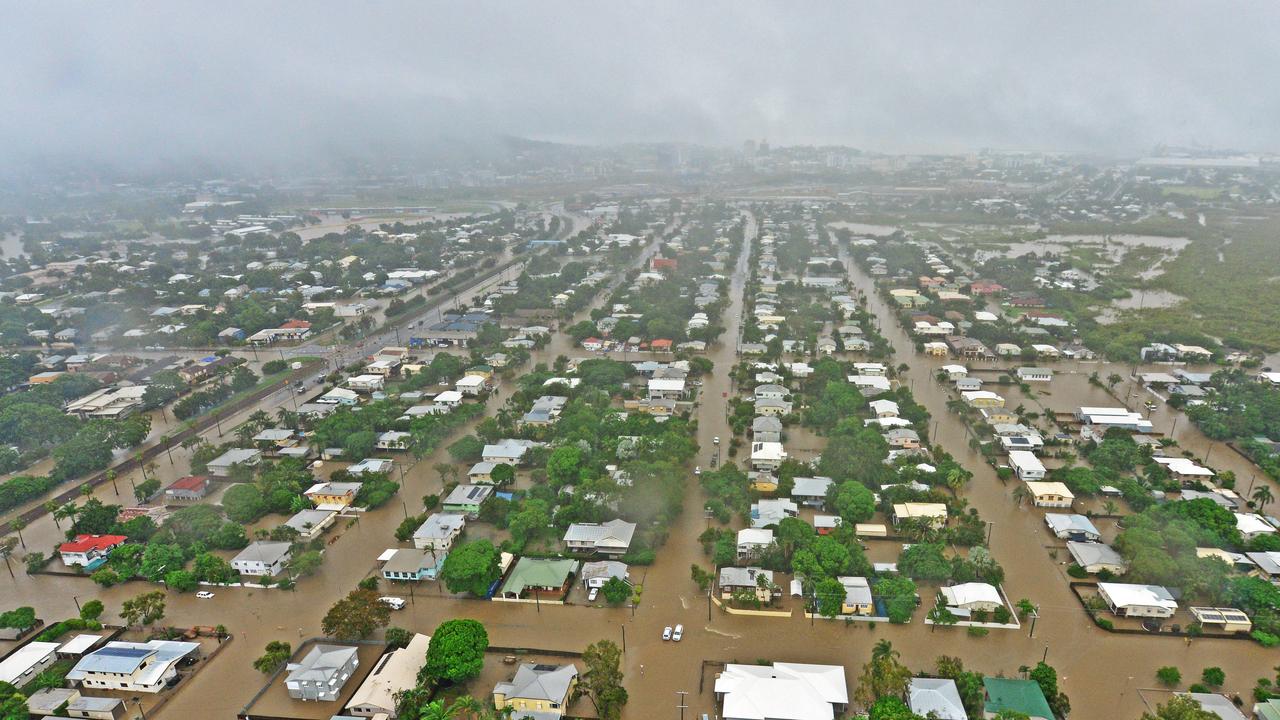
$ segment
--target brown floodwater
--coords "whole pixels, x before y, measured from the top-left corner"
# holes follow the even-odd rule
[[[588,644],[602,638],[625,644],[624,669],[630,699],[624,718],[678,717],[679,691],[687,691],[688,717],[714,712],[713,671],[704,662],[772,660],[843,664],[851,690],[877,639],[889,639],[910,668],[929,669],[940,654],[960,655],[970,667],[992,674],[1016,675],[1020,665],[1034,665],[1046,652],[1079,718],[1136,718],[1144,709],[1137,690],[1153,686],[1155,667],[1176,664],[1188,675],[1213,664],[1226,670],[1228,692],[1245,692],[1276,663],[1276,653],[1247,642],[1196,640],[1188,646],[1178,639],[1112,635],[1095,628],[1068,589],[1065,571],[1049,557],[1041,512],[1017,506],[991,469],[968,448],[966,430],[944,409],[948,393],[931,378],[938,363],[912,353],[912,344],[857,268],[850,273],[858,287],[868,292],[884,333],[911,367],[906,379],[937,421],[936,440],[976,474],[963,493],[993,526],[993,553],[1007,571],[1006,591],[1011,598],[1027,597],[1041,605],[1041,617],[1034,631],[996,631],[977,639],[958,629],[930,630],[918,612],[914,623],[898,626],[811,621],[796,613],[787,619],[734,616],[712,609],[690,579],[689,564],[710,565],[696,539],[707,523],[699,509],[704,498],[692,474],[687,478],[684,510],[652,567],[632,569],[632,579],[642,585],[641,601],[636,609],[496,603],[445,596],[433,582],[415,587],[409,607],[393,614],[393,624],[429,634],[444,619],[467,616],[484,622],[494,645],[580,652]],[[225,624],[237,637],[200,673],[183,683],[175,697],[158,713],[161,717],[230,718],[264,682],[250,664],[273,638],[293,642],[319,634],[320,620],[329,605],[375,569],[375,556],[395,543],[392,534],[404,513],[395,501],[364,515],[358,524],[330,531],[342,538],[328,549],[323,567],[294,591],[221,588],[210,601],[170,593],[166,621],[178,625]],[[76,599],[102,598],[113,620],[123,600],[151,588],[135,583],[103,590],[84,578],[20,574],[0,581],[0,608],[31,603],[47,621],[74,615]],[[723,395],[731,390],[726,370],[734,364],[748,251],[744,249],[732,279],[724,340],[708,349],[717,369],[705,380],[697,413],[701,465],[709,464],[712,436],[729,437]],[[432,465],[447,458],[440,452],[405,469],[403,498],[416,510],[418,497],[441,489]],[[1057,409],[1090,402],[1108,405],[1087,382],[1064,375],[1049,386],[1046,404]],[[49,547],[60,535],[47,516],[24,531],[29,546]],[[1219,445],[1211,452],[1210,465],[1248,476],[1247,463]],[[1203,454],[1210,446],[1182,417],[1175,435],[1184,446]],[[660,640],[663,626],[684,624],[686,637],[679,644]],[[1165,431],[1179,415],[1161,405],[1152,418]],[[562,334],[540,357],[573,354]],[[894,543],[875,542],[870,551],[876,559],[895,557]],[[175,452],[175,467],[160,466],[162,480],[185,471],[185,458]],[[1080,364],[1082,379],[1095,367],[1105,379],[1109,366]],[[470,691],[483,696],[491,690],[477,685]],[[1070,365],[1053,366],[1068,374]]]

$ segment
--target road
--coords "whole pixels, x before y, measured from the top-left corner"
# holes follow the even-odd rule
[[[422,586],[408,609],[395,614],[393,624],[428,633],[442,620],[467,616],[484,622],[495,645],[576,651],[601,638],[625,643],[624,670],[630,699],[624,718],[677,717],[677,691],[687,691],[688,718],[715,711],[711,686],[702,684],[704,660],[754,663],[759,659],[844,664],[851,689],[876,640],[889,638],[911,668],[929,668],[938,654],[961,655],[969,666],[990,673],[1016,674],[1019,666],[1035,663],[1047,651],[1080,718],[1136,718],[1143,710],[1136,689],[1151,686],[1157,665],[1179,665],[1188,676],[1211,664],[1226,670],[1228,690],[1243,692],[1275,663],[1273,654],[1252,643],[1197,640],[1188,647],[1177,639],[1110,635],[1094,627],[1067,590],[1066,577],[1047,555],[1040,513],[1018,508],[991,469],[969,450],[961,424],[947,420],[945,391],[934,383],[932,363],[912,355],[910,339],[898,329],[891,311],[872,291],[872,282],[854,267],[850,279],[867,294],[884,333],[911,368],[904,379],[939,422],[937,441],[976,474],[964,495],[993,522],[993,551],[1008,573],[1009,596],[1031,598],[1041,605],[1043,616],[1032,639],[1023,631],[994,632],[987,638],[974,638],[956,629],[932,632],[919,621],[902,626],[810,622],[797,614],[790,619],[733,616],[712,611],[688,575],[691,563],[708,564],[696,539],[707,523],[700,512],[704,498],[692,474],[688,478],[683,512],[652,567],[632,569],[645,591],[636,609],[496,603],[442,596],[430,585]],[[370,511],[357,526],[333,531],[343,536],[317,575],[303,580],[297,592],[221,589],[213,600],[201,601],[190,595],[169,595],[166,621],[179,625],[224,623],[236,634],[233,644],[202,672],[193,677],[160,714],[164,717],[231,717],[263,679],[250,665],[269,639],[291,640],[318,634],[320,619],[331,602],[374,569],[373,557],[393,544],[392,531],[402,516],[399,506]],[[732,392],[728,372],[737,360],[735,349],[743,315],[747,262],[756,232],[754,217],[748,223],[745,246],[731,276],[725,335],[708,352],[716,368],[705,380],[697,410],[700,463],[706,466],[714,435],[729,441],[724,394]],[[136,583],[103,590],[80,578],[20,576],[16,582],[0,583],[0,607],[35,604],[41,617],[53,620],[75,614],[75,597],[102,597],[112,618],[123,600],[147,589]],[[439,491],[440,481],[429,468],[444,456],[425,458],[405,473],[403,499]],[[27,532],[47,545],[58,535],[48,518]],[[687,629],[682,643],[662,642],[661,628],[680,623]],[[562,332],[540,358],[563,352],[568,343]]]

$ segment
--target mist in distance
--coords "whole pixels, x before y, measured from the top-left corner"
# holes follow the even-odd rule
[[[1106,2],[1054,4],[1016,2],[885,4],[841,3],[377,3],[298,2],[294,3],[54,3],[11,6],[0,32],[0,164],[30,165],[48,162],[95,163],[128,169],[192,161],[247,169],[298,168],[337,158],[466,155],[505,135],[569,143],[683,142],[735,146],[747,138],[768,138],[773,144],[840,144],[887,152],[959,152],[987,148],[1142,154],[1158,142],[1269,151],[1280,149],[1280,41],[1280,6],[1273,3]]]

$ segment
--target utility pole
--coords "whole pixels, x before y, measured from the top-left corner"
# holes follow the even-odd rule
[[[1032,611],[1031,616],[1031,624],[1030,629],[1029,638],[1034,638],[1034,633],[1036,622],[1038,618],[1038,607]]]
[[[687,691],[677,691],[676,693],[679,697],[677,708],[680,710],[680,720],[684,720],[684,712],[687,707],[686,701]]]
[[[625,653],[626,651],[626,643],[625,624],[621,624],[622,646],[622,652]]]

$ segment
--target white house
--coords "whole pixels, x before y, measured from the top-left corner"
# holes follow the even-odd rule
[[[453,513],[435,513],[426,519],[414,533],[413,538],[415,548],[423,550],[433,549],[439,552],[448,552],[457,539],[465,528],[466,520],[465,515]]]
[[[787,458],[787,454],[782,444],[778,442],[752,442],[751,460],[752,468],[758,471],[773,471],[778,469]]]
[[[386,378],[382,375],[376,374],[362,374],[348,379],[347,384],[349,389],[358,393],[370,393],[383,390]]]
[[[42,642],[34,641],[14,651],[0,663],[0,682],[8,683],[20,688],[28,683],[57,660],[56,652],[60,646],[55,642]]]
[[[1036,455],[1029,451],[1023,450],[1014,450],[1009,453],[1009,462],[1019,479],[1026,481],[1034,481],[1041,480],[1045,477],[1046,469]]]
[[[465,396],[478,396],[487,388],[487,381],[484,376],[472,374],[474,375],[465,375],[455,382],[455,390]]]
[[[607,555],[621,555],[626,553],[629,548],[637,525],[620,519],[615,519],[604,523],[574,523],[569,526],[563,538],[567,550],[574,552],[596,552]]]
[[[266,541],[254,541],[232,559],[231,566],[239,573],[243,575],[260,576],[276,576],[282,571],[290,556],[290,543],[286,542]]]
[[[746,560],[757,555],[773,544],[774,534],[771,529],[747,528],[739,531],[737,535],[737,555],[739,560]]]
[[[66,676],[67,680],[80,683],[82,687],[124,692],[156,693],[162,690],[167,682],[176,676],[178,664],[181,660],[199,652],[199,643],[153,639],[145,643],[114,641],[80,659]]]
[[[722,706],[720,717],[725,720],[832,720],[838,714],[843,715],[849,705],[844,666],[776,662],[772,665],[749,665],[727,664],[715,680],[714,690]]]
[[[1171,617],[1177,610],[1177,604],[1167,589],[1161,586],[1102,582],[1097,585],[1099,594],[1114,614],[1127,617],[1143,617],[1166,618]]]
[[[940,592],[949,608],[956,608],[967,612],[982,611],[991,612],[1004,605],[996,588],[990,584],[978,582],[969,582],[941,588]]]

